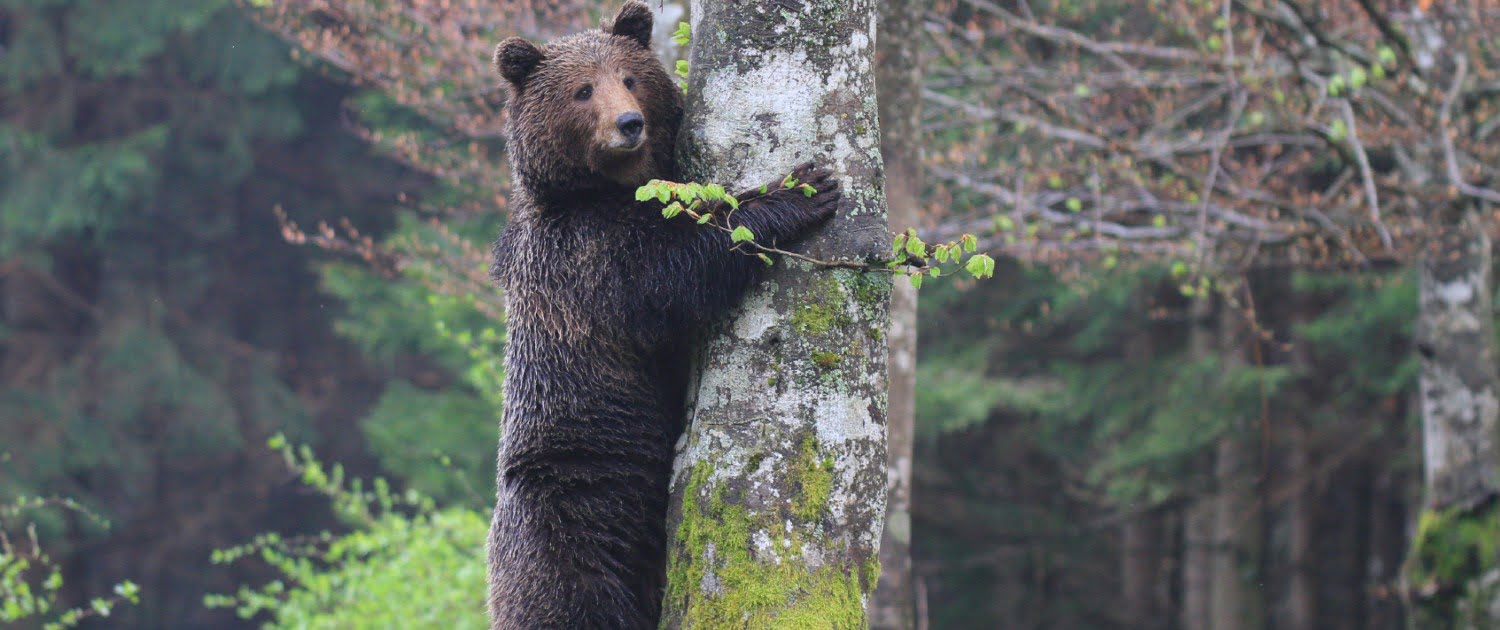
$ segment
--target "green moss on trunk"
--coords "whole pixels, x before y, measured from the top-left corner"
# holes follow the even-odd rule
[[[1493,627],[1489,612],[1500,593],[1496,578],[1500,563],[1500,507],[1493,501],[1476,509],[1453,508],[1442,510],[1425,510],[1421,516],[1406,567],[1406,574],[1414,605],[1417,628],[1478,628]]]
[[[806,556],[818,557],[822,541],[804,539],[802,526],[789,527],[776,516],[754,519],[732,491],[712,483],[712,467],[701,461],[694,469],[684,496],[681,521],[676,533],[667,593],[668,610],[681,611],[681,617],[664,619],[662,626],[693,629],[742,628],[798,629],[813,628],[864,628],[863,585],[873,584],[879,566],[850,567],[809,563]],[[802,441],[794,463],[795,481],[787,486],[792,493],[785,509],[768,512],[803,522],[819,518],[826,509],[832,488],[833,459],[819,454],[816,440],[810,435]],[[756,545],[757,534],[765,537]]]

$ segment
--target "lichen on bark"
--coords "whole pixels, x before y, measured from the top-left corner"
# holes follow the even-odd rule
[[[770,269],[770,276],[702,347],[689,413],[691,424],[681,443],[673,483],[668,580],[663,627],[864,627],[864,604],[878,576],[877,552],[885,497],[884,440],[886,346],[880,331],[885,329],[891,282],[888,275],[829,269],[784,259]],[[824,260],[875,260],[888,248],[872,67],[875,5],[864,0],[856,2],[756,3],[694,2],[688,111],[679,148],[686,180],[719,182],[740,189],[761,185],[810,160],[829,166],[839,177],[845,201],[836,218],[798,249]]]
[[[1424,430],[1424,464],[1430,507],[1472,506],[1500,493],[1500,462],[1495,433],[1500,427],[1500,383],[1494,365],[1490,242],[1472,209],[1465,208],[1436,229],[1434,236],[1426,246],[1419,269],[1419,314],[1415,339],[1422,358],[1419,386]]]

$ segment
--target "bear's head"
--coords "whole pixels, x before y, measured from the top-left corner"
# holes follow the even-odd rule
[[[626,3],[612,22],[599,30],[576,34],[539,47],[521,38],[508,38],[497,47],[493,65],[509,86],[508,149],[513,170],[523,188],[542,195],[633,188],[653,178],[671,178],[674,167],[673,151],[682,114],[682,94],[650,49],[653,17],[647,4],[633,0]]]

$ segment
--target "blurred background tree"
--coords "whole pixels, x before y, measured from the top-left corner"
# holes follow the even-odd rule
[[[1500,9],[1494,2],[1291,1],[948,0],[915,5],[922,56],[920,229],[938,236],[977,231],[1004,260],[993,281],[929,284],[920,307],[911,499],[911,617],[880,627],[1013,628],[1400,628],[1409,620],[1401,599],[1436,606],[1429,628],[1455,625],[1472,583],[1494,565],[1470,552],[1494,541],[1489,485],[1447,495],[1425,492],[1423,370],[1493,362],[1492,325],[1456,348],[1431,346],[1432,288],[1487,267],[1500,160]],[[507,207],[500,92],[487,73],[490,47],[509,33],[544,40],[598,22],[610,3],[438,1],[0,0],[0,453],[0,504],[35,496],[71,496],[112,523],[107,530],[69,510],[26,515],[65,576],[58,604],[81,606],[128,578],[140,585],[141,605],[117,608],[108,627],[234,627],[238,624],[350,627],[330,610],[368,611],[370,620],[433,612],[378,607],[471,589],[493,475],[504,315],[485,277],[485,253]],[[394,506],[350,519],[348,501],[263,444],[278,432],[359,478],[388,477]],[[454,627],[482,617],[479,593],[438,602],[458,612],[431,624]],[[270,532],[280,555],[210,559]],[[1480,448],[1467,469],[1482,476],[1499,464]],[[1424,507],[1423,547],[1400,578]],[[1467,252],[1457,273],[1421,266]],[[240,609],[202,606],[206,594],[229,594]],[[386,601],[339,600],[330,583]],[[1491,302],[1469,305],[1489,323]],[[14,541],[22,521],[0,519]]]

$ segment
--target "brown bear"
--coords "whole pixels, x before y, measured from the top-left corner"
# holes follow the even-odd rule
[[[498,459],[497,500],[489,540],[489,608],[493,628],[637,629],[657,626],[665,577],[665,526],[674,444],[685,425],[685,393],[693,336],[732,308],[766,266],[755,257],[737,250],[725,232],[682,217],[664,219],[660,202],[637,202],[634,190],[651,179],[675,179],[675,140],[683,113],[681,92],[649,49],[653,18],[645,3],[631,1],[604,29],[576,34],[539,47],[516,37],[499,44],[493,62],[509,87],[508,148],[515,180],[510,221],[495,245],[492,274],[504,290],[508,311],[503,427]],[[829,171],[803,164],[792,175],[815,189],[812,196],[770,182],[767,195],[753,190],[722,227],[746,226],[761,243],[785,245],[831,217],[840,195]],[[715,217],[725,217],[727,208],[710,207]]]

